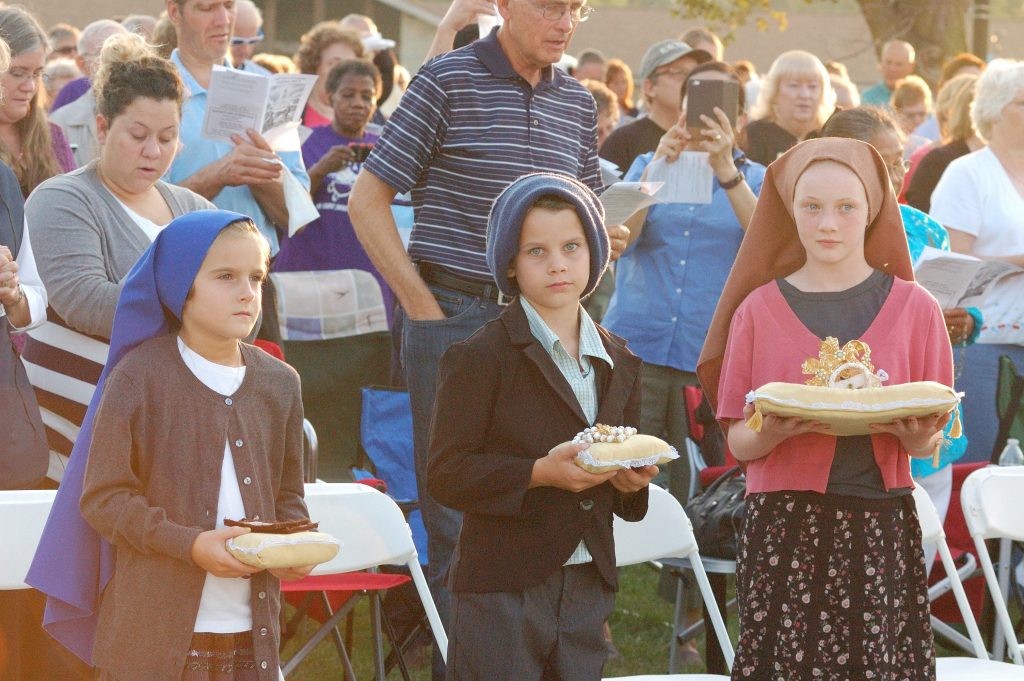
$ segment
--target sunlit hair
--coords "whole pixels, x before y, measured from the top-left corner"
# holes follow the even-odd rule
[[[168,58],[177,46],[177,39],[176,28],[170,20],[165,10],[161,14],[154,29],[152,41],[161,57]]]
[[[269,272],[270,258],[270,245],[266,238],[259,230],[253,221],[247,219],[245,220],[240,220],[230,223],[223,228],[217,238],[227,235],[252,235],[259,243],[260,247],[264,254],[264,260],[263,265]]]
[[[614,93],[603,83],[596,80],[586,79],[580,82],[583,86],[587,88],[595,101],[598,116],[607,115],[618,115],[618,102]]]
[[[0,73],[4,73],[9,70],[11,61],[11,52],[6,42],[2,39],[0,39]]]
[[[834,110],[835,94],[832,89],[828,73],[820,60],[811,53],[800,50],[793,50],[782,53],[774,62],[763,80],[758,98],[751,112],[751,118],[755,120],[774,120],[774,108],[778,95],[780,84],[784,79],[816,80],[822,90],[814,127],[819,128]]]
[[[45,89],[39,81],[35,94],[30,102],[28,113],[14,125],[21,139],[22,151],[20,157],[16,159],[6,145],[0,142],[0,159],[14,170],[25,197],[40,183],[63,172],[54,153],[52,137],[46,113],[47,106]],[[20,7],[9,6],[0,8],[0,40],[4,40],[11,51],[7,71],[10,67],[10,60],[26,52],[41,48],[45,54],[49,49],[48,38],[35,17]]]
[[[935,107],[936,117],[944,144],[957,140],[965,140],[975,134],[970,112],[975,92],[975,87],[978,79],[977,75],[969,73],[956,76],[946,82],[939,91],[935,101]]]
[[[915,75],[909,75],[899,80],[895,85],[891,99],[891,105],[894,110],[901,111],[906,107],[924,103],[926,110],[930,111],[932,107],[932,98],[930,89],[923,79]]]
[[[965,68],[977,68],[979,72],[983,72],[986,67],[985,61],[973,54],[964,52],[956,55],[947,60],[943,63],[940,78],[937,86],[937,90],[941,90],[945,84],[958,75],[958,71]],[[966,74],[969,75],[978,75],[976,74]]]
[[[257,53],[251,59],[253,62],[273,73],[299,73],[299,69],[291,58],[283,55],[268,53]]]
[[[902,141],[905,137],[891,114],[886,110],[878,107],[868,106],[861,106],[855,108],[836,112],[831,116],[824,126],[821,133],[821,137],[834,137],[856,139],[870,144],[877,134],[884,131],[892,132]]]
[[[100,53],[99,62],[92,86],[96,96],[97,111],[110,123],[138,98],[143,97],[159,101],[173,100],[180,115],[184,89],[181,79],[173,63],[158,55],[155,48],[147,43],[143,37],[134,33],[115,34],[107,39]]]
[[[1002,116],[1003,109],[1020,93],[1024,90],[1024,62],[1008,59],[998,59],[991,62],[976,83],[975,97],[971,110],[971,117],[978,137],[988,144],[990,140],[993,126]]]
[[[628,65],[621,60],[613,58],[607,61],[605,80],[606,85],[610,84],[614,79],[620,76],[624,77],[627,85],[624,98],[620,102],[625,109],[632,109],[634,106],[634,81],[632,72]]]
[[[326,21],[318,24],[301,37],[299,48],[295,55],[294,60],[301,73],[310,74],[316,74],[320,65],[322,54],[327,48],[337,43],[345,44],[353,50],[356,58],[361,58],[365,54],[361,39],[355,31],[340,26],[337,22]]]

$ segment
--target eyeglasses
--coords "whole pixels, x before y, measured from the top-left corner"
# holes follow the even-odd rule
[[[544,4],[539,4],[533,0],[529,0],[530,4],[540,10],[543,18],[550,22],[556,22],[560,20],[568,13],[571,17],[572,23],[577,24],[587,21],[594,11],[593,7],[581,4],[579,5],[571,5],[558,3]]]
[[[230,43],[233,46],[246,46],[258,44],[263,41],[265,37],[264,33],[261,29],[255,36],[246,38],[242,37],[232,36]]]
[[[671,68],[653,72],[651,78],[655,78],[663,76],[669,76],[675,79],[682,80],[689,74],[690,69],[678,67]]]
[[[58,54],[66,56],[71,56],[75,55],[77,51],[77,47],[73,45],[69,45],[56,48],[51,51],[51,54]]]

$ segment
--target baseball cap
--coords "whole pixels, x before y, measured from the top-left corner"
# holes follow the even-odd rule
[[[693,56],[700,63],[712,61],[713,57],[707,51],[693,48],[681,41],[674,39],[666,39],[651,46],[645,54],[642,60],[639,74],[640,80],[646,80],[660,67],[685,56]]]

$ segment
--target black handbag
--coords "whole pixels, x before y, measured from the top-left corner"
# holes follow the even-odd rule
[[[745,477],[741,472],[740,466],[736,466],[726,471],[719,477],[704,491],[690,500],[685,507],[685,511],[692,524],[695,536],[702,556],[734,560],[737,558],[739,541],[742,532],[745,509]]]

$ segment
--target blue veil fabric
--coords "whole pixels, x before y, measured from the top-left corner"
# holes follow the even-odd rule
[[[108,359],[99,379],[27,577],[26,582],[47,595],[43,626],[55,638],[84,661],[91,664],[101,594],[114,571],[114,548],[81,517],[79,507],[94,420],[108,374],[128,352],[146,340],[170,332],[169,314],[180,320],[187,295],[209,249],[224,227],[236,221],[251,221],[246,215],[220,210],[202,210],[179,217],[164,228],[128,274],[116,308]]]

